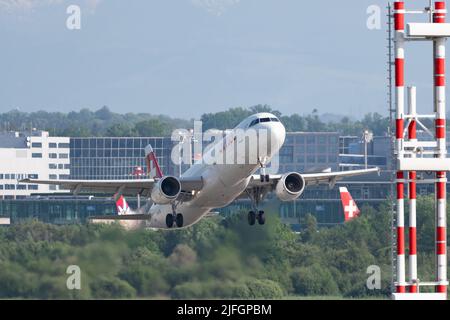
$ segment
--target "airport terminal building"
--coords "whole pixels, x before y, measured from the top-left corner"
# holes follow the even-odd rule
[[[0,200],[5,199],[21,199],[36,193],[44,194],[60,192],[57,186],[19,184],[18,180],[26,178],[59,179],[66,179],[70,177],[70,150],[69,145],[70,139],[63,137],[50,137],[48,132],[44,131],[33,130],[30,132],[14,132],[0,133]]]

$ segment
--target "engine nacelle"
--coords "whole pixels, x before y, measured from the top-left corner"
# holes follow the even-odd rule
[[[170,176],[166,176],[159,180],[154,186],[151,193],[151,198],[154,203],[159,204],[168,204],[176,199],[179,195],[181,191],[181,185],[180,181],[176,177]]]
[[[298,173],[293,172],[283,175],[279,181],[276,186],[276,194],[279,199],[280,200],[285,202],[294,200],[298,198],[303,192],[305,188],[305,181],[303,177]]]

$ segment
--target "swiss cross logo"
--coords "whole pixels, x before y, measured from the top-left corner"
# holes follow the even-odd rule
[[[344,211],[345,221],[348,221],[358,216],[360,212],[360,211],[357,206],[355,201],[352,198],[348,190],[344,187],[340,187],[340,193],[343,209]]]
[[[344,210],[348,218],[353,218],[358,209],[354,201],[352,200],[350,200],[349,205],[344,207]]]

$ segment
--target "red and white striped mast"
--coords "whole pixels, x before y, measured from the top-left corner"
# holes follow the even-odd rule
[[[403,1],[396,1],[394,4],[395,51],[395,59],[396,113],[396,145],[397,157],[403,157],[403,141],[404,119],[404,61],[405,57],[404,52],[405,14],[405,5]],[[400,293],[404,293],[406,287],[405,272],[405,244],[404,221],[404,175],[403,171],[398,171],[396,184],[397,186],[397,202],[396,211],[397,215],[396,219],[397,245],[396,288],[396,292]]]
[[[445,23],[446,15],[445,1],[435,1],[434,7],[427,8],[423,11],[406,11],[404,1],[398,0],[394,3],[395,45],[395,55],[396,115],[397,197],[397,221],[396,230],[397,236],[396,293],[392,294],[395,299],[447,299],[447,280],[446,205],[446,172],[450,170],[450,161],[447,157],[446,138],[445,50],[445,43],[450,34],[450,24]],[[435,242],[436,260],[436,281],[419,283],[417,267],[416,194],[417,171],[435,172],[436,218]],[[425,41],[433,41],[434,69],[433,77],[434,89],[434,113],[430,115],[421,115],[417,113],[416,104],[416,91],[415,87],[408,88],[408,110],[405,114],[405,53],[404,46],[406,41]],[[409,198],[409,254],[408,283],[405,278],[405,235],[404,212],[404,190],[405,178],[408,182]],[[405,14],[422,13],[430,12],[430,23],[411,23],[405,24]],[[417,124],[423,127],[432,137],[434,141],[418,141],[416,131]],[[435,130],[434,134],[419,120],[423,118],[435,118]],[[420,293],[419,285],[434,286],[435,293]],[[408,119],[407,132],[408,136],[405,142],[405,119]]]
[[[446,110],[445,77],[445,44],[446,38],[442,37],[434,38],[433,44],[434,54],[434,95],[436,119],[435,121],[438,158],[446,158],[447,151],[446,148]],[[435,238],[436,244],[436,269],[437,279],[436,292],[443,293],[447,293],[447,262],[446,253],[447,249],[446,240],[446,184],[447,180],[445,171],[438,171],[436,174],[436,234]],[[446,15],[446,7],[444,1],[436,1],[433,16],[433,23],[445,23]]]
[[[417,171],[409,171],[409,187],[408,191],[409,195],[409,255],[408,259],[409,263],[409,293],[418,293],[417,258],[417,254],[416,209],[416,187]],[[410,120],[408,127],[408,136],[409,142],[416,143],[417,139],[416,131],[417,123],[416,118],[417,114],[416,107],[416,87],[408,87],[408,109]],[[414,150],[410,157],[414,158],[416,157],[415,150]]]

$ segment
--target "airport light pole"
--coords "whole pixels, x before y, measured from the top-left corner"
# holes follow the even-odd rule
[[[143,167],[138,166],[136,167],[135,168],[133,174],[136,178],[137,179],[141,179],[144,174],[142,168]],[[141,194],[137,193],[137,206],[139,210],[141,206],[141,202],[140,195]]]
[[[368,143],[372,142],[373,140],[373,133],[368,130],[365,130],[363,136],[364,147],[364,151],[365,169],[369,168],[368,167]]]
[[[187,133],[182,131],[178,131],[179,137],[179,143],[178,147],[179,155],[179,176],[183,175],[182,174],[182,162],[183,160],[182,151],[187,151],[182,147],[188,138],[189,140],[189,148],[187,152],[189,152],[189,165],[192,166],[192,143],[198,141],[194,138],[193,134],[193,130],[192,129]]]
[[[179,155],[179,177],[181,177],[182,171],[182,156],[181,154],[182,150],[182,146],[184,142],[185,137],[184,136],[182,132],[180,130],[179,135],[180,133],[180,139],[178,147]]]

